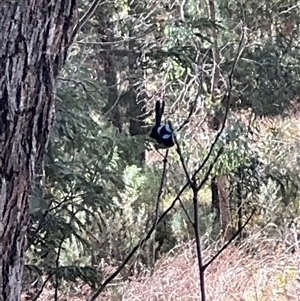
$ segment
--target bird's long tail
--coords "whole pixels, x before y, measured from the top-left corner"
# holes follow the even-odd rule
[[[156,126],[159,126],[161,123],[162,116],[161,112],[160,101],[156,101],[155,112],[155,122]]]

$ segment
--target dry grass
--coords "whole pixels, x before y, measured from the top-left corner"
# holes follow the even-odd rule
[[[231,301],[287,301],[300,300],[300,280],[299,275],[300,253],[290,254],[279,248],[275,249],[268,243],[256,242],[252,238],[251,243],[251,248],[261,249],[254,254],[249,255],[250,243],[246,243],[240,248],[231,246],[206,270],[206,284],[207,300],[212,301],[222,300]],[[133,278],[129,281],[112,285],[107,290],[105,295],[100,296],[97,300],[110,301],[122,300],[127,301],[191,301],[200,299],[197,260],[195,254],[194,243],[191,242],[182,246],[158,262],[153,276],[147,276]],[[66,300],[71,301],[87,300],[90,293],[89,289],[83,286],[68,296],[61,296],[60,301]],[[41,296],[39,300],[53,300],[53,291],[47,290]],[[204,256],[207,260],[215,252],[212,247],[204,251]]]
[[[262,251],[254,257],[245,254],[245,250],[233,247],[229,247],[207,270],[206,282],[207,300],[226,300],[230,301],[243,300],[247,301],[254,300],[260,301],[275,300],[300,300],[300,282],[296,279],[298,275],[299,261],[299,253],[294,255],[277,252],[270,252]],[[188,245],[184,251],[174,258],[170,257],[164,260],[157,270],[153,277],[146,278],[141,281],[133,281],[126,286],[122,300],[142,301],[167,300],[190,301],[199,299],[198,268],[192,245]],[[208,257],[213,254],[213,250],[207,250],[204,255]]]

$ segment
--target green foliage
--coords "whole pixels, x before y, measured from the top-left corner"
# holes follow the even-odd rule
[[[241,198],[244,205],[244,213],[250,212],[252,208],[256,208],[261,224],[275,223],[280,230],[284,231],[289,224],[299,213],[299,164],[297,161],[297,154],[299,150],[298,140],[290,139],[289,136],[295,128],[296,124],[287,119],[283,120],[277,119],[278,123],[272,131],[266,132],[263,138],[259,135],[259,139],[252,142],[251,148],[255,150],[256,155],[253,159],[252,163],[243,165],[241,170],[237,173],[232,174],[232,178],[231,191],[233,199],[232,205],[237,198]],[[237,196],[237,185],[242,186],[242,190],[241,195]],[[281,130],[287,125],[289,125],[289,131]]]
[[[218,142],[218,147],[216,151],[220,148],[224,149],[222,156],[218,162],[215,166],[216,171],[215,175],[219,172],[229,174],[237,170],[238,167],[242,165],[249,165],[252,159],[256,156],[255,152],[251,147],[252,138],[247,127],[244,123],[237,121],[233,121],[232,124],[228,125],[224,131]]]
[[[252,108],[257,115],[271,116],[282,114],[292,104],[299,89],[299,82],[296,75],[299,74],[299,47],[298,38],[296,32],[299,28],[300,23],[297,17],[299,13],[299,7],[296,1],[269,1],[260,6],[254,1],[248,1],[242,4],[235,1],[220,1],[220,17],[225,18],[228,26],[236,27],[240,19],[244,22],[245,30],[245,48],[242,57],[239,62],[235,75],[235,90],[234,96],[238,108]],[[240,37],[234,33],[226,32],[224,36],[224,45],[229,45],[223,48],[222,53],[225,59],[224,67],[227,71],[231,64],[234,51],[236,49],[235,42]]]
[[[75,79],[62,80],[58,93],[58,97],[56,121],[51,136],[48,153],[45,162],[45,178],[42,192],[36,188],[31,198],[32,216],[34,222],[30,239],[32,253],[29,261],[44,265],[44,271],[51,274],[53,269],[58,269],[70,280],[80,278],[86,280],[92,270],[95,276],[96,270],[92,267],[81,268],[73,267],[67,268],[55,267],[56,257],[60,256],[59,261],[68,265],[76,262],[78,257],[82,258],[81,263],[90,264],[92,255],[91,242],[97,242],[98,232],[101,236],[105,231],[106,224],[104,216],[108,210],[112,212],[116,209],[118,194],[124,187],[122,176],[123,165],[119,164],[120,158],[117,150],[123,147],[110,129],[103,131],[105,124],[98,121],[99,110],[101,106],[101,96],[95,88],[95,84],[89,84],[89,80],[80,80],[75,78],[83,74],[74,74]],[[62,244],[63,247],[59,255],[58,250]]]
[[[60,280],[58,281],[65,280],[75,282],[79,280],[80,279],[91,286],[95,288],[100,282],[99,275],[96,270],[88,266],[87,267],[81,266],[83,267],[77,266],[60,266],[57,270],[56,268],[54,273],[56,274],[56,277]]]

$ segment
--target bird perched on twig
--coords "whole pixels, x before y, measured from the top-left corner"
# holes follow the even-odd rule
[[[172,147],[175,144],[174,139],[174,134],[172,130],[171,125],[167,123],[162,125],[161,123],[164,110],[164,100],[160,105],[160,101],[156,101],[155,112],[155,124],[151,131],[150,136],[152,138],[157,142],[155,146],[159,149],[163,149]]]

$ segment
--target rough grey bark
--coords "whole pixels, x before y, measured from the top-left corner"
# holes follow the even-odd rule
[[[54,104],[55,80],[65,60],[74,24],[76,8],[76,0],[36,0],[6,1],[2,0],[0,5],[0,147],[0,301],[15,301],[20,300],[24,252],[26,245],[26,233],[29,225],[28,202],[28,196],[36,165],[40,163],[43,158],[54,114]]]

